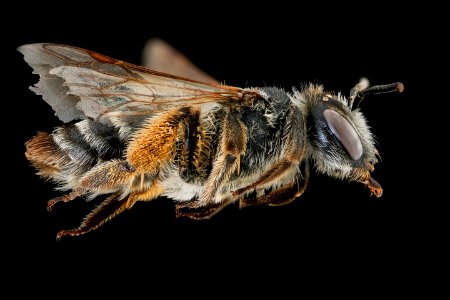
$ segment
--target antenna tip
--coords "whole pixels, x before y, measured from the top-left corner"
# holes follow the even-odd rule
[[[404,90],[404,85],[400,82],[397,83],[396,91],[399,91],[397,92],[402,93]]]

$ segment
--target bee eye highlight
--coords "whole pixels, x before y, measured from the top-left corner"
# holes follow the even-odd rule
[[[356,131],[352,125],[342,115],[335,111],[330,109],[326,109],[323,114],[325,118],[327,124],[330,129],[335,137],[340,141],[350,156],[354,160],[358,160],[362,156],[363,150],[361,141]]]

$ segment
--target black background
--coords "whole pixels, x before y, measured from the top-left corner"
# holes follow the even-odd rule
[[[63,6],[51,13],[40,7],[27,7],[34,14],[31,18],[11,11],[17,18],[10,28],[4,25],[6,44],[5,70],[8,74],[3,119],[6,182],[5,187],[4,235],[10,240],[6,249],[14,265],[12,278],[38,280],[43,270],[50,271],[49,281],[72,278],[73,270],[82,270],[86,279],[112,274],[119,281],[134,275],[135,270],[176,281],[179,275],[184,281],[197,271],[203,274],[202,280],[213,274],[232,271],[234,283],[244,285],[248,279],[260,278],[258,288],[274,282],[288,282],[288,272],[318,274],[318,280],[325,274],[338,278],[347,271],[355,275],[382,271],[382,279],[365,282],[371,290],[397,283],[396,274],[413,274],[420,267],[428,265],[430,258],[417,249],[433,247],[430,232],[438,228],[429,224],[431,196],[421,197],[426,175],[425,151],[428,132],[420,133],[430,122],[423,119],[428,106],[424,104],[424,70],[436,57],[436,51],[423,52],[419,46],[437,50],[439,40],[433,37],[434,24],[425,25],[417,17],[428,12],[417,7],[376,6],[355,8],[321,6],[261,6],[247,9],[223,5],[213,9],[195,12],[174,4],[166,7],[87,8],[78,10]],[[151,37],[162,38],[186,55],[201,68],[226,84],[243,87],[273,85],[287,89],[308,82],[322,83],[326,89],[347,92],[363,75],[374,85],[402,81],[406,87],[403,94],[378,95],[366,98],[360,105],[377,139],[382,162],[377,165],[374,176],[385,189],[382,198],[371,197],[367,188],[357,183],[348,183],[314,174],[304,195],[293,203],[282,207],[252,207],[241,210],[234,204],[210,220],[199,222],[186,219],[175,219],[174,204],[168,199],[159,199],[149,203],[140,203],[94,232],[78,237],[67,237],[55,242],[56,231],[77,226],[95,204],[78,199],[70,203],[55,206],[52,214],[46,211],[46,201],[58,195],[52,183],[38,178],[24,156],[24,143],[38,131],[50,131],[60,124],[48,105],[27,88],[38,81],[15,48],[22,44],[38,42],[64,43],[88,49],[139,65],[142,46]],[[132,273],[115,273],[120,265]]]

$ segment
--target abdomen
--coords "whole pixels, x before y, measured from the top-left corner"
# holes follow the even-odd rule
[[[84,120],[77,123],[57,128],[52,134],[40,132],[26,143],[26,157],[37,169],[39,175],[49,178],[61,184],[63,189],[70,189],[75,185],[81,176],[97,164],[114,158],[118,158],[122,157],[125,146],[125,144],[119,136],[118,130],[111,126],[105,125],[101,123],[89,120]]]

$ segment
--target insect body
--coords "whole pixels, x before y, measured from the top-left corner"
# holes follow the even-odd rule
[[[375,196],[381,196],[382,188],[370,175],[377,161],[377,151],[365,119],[359,110],[352,108],[353,101],[368,94],[404,90],[401,83],[369,87],[367,80],[363,80],[351,90],[349,99],[339,94],[324,91],[323,86],[310,84],[291,93],[272,87],[245,89],[191,80],[118,61],[94,52],[74,47],[52,44],[32,44],[19,47],[26,61],[40,77],[40,81],[31,89],[44,98],[52,107],[61,121],[67,124],[50,134],[41,132],[26,143],[26,156],[37,169],[39,175],[52,179],[59,184],[58,188],[69,193],[48,202],[49,211],[58,202],[66,202],[78,197],[94,198],[105,194],[105,199],[87,216],[77,229],[59,231],[57,237],[82,234],[95,229],[121,212],[132,207],[138,201],[149,201],[160,196],[166,196],[176,201],[178,215],[198,219],[209,218],[227,205],[239,201],[241,206],[258,204],[279,205],[289,203],[302,194],[308,183],[310,161],[318,171],[334,177],[364,183]]]

